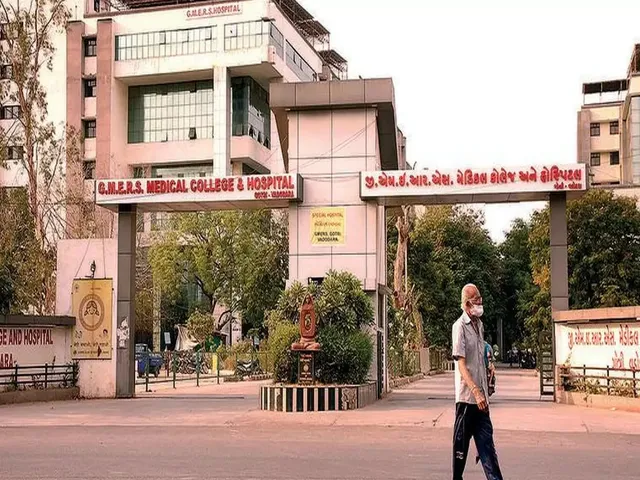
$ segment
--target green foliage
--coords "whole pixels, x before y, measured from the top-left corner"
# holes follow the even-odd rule
[[[240,312],[246,329],[262,327],[265,312],[274,307],[284,287],[287,265],[287,217],[280,212],[258,211],[231,211],[177,214],[172,217],[172,227],[157,244],[151,247],[149,257],[155,279],[166,297],[174,300],[180,297],[185,285],[196,285],[206,300],[206,309],[212,313],[220,303],[233,314]],[[218,329],[223,326],[219,320]]]
[[[504,313],[500,284],[501,266],[498,249],[491,240],[483,224],[483,217],[475,212],[461,207],[440,206],[426,208],[425,212],[418,218],[411,234],[409,246],[408,273],[419,297],[419,310],[423,317],[424,331],[430,344],[440,346],[449,346],[451,342],[451,325],[460,315],[460,289],[467,283],[475,283],[480,290],[485,304],[485,331],[487,335],[496,338],[497,321]]]
[[[594,188],[580,199],[569,203],[567,208],[568,248],[570,307],[575,309],[635,305],[640,303],[640,214],[633,199],[614,196],[612,192]],[[529,335],[527,344],[537,349],[541,333],[551,331],[550,286],[549,207],[533,215],[530,224],[529,242],[532,277],[535,287],[529,290],[534,292],[528,301],[522,302],[521,307],[526,317],[526,325]]]
[[[316,304],[316,310],[321,326],[330,326],[344,333],[355,331],[374,322],[374,311],[371,301],[362,289],[360,281],[352,274],[348,272],[329,271],[320,288]]]
[[[198,343],[202,343],[213,334],[216,329],[216,323],[212,314],[208,313],[203,313],[197,310],[189,316],[187,323],[187,328],[191,334]]]
[[[291,346],[299,337],[299,329],[297,325],[289,322],[281,322],[272,326],[269,331],[269,336],[266,347],[269,357],[273,361],[274,369],[273,375],[275,381],[287,383],[292,383],[296,381],[297,374],[295,354],[291,350]]]
[[[321,381],[329,383],[360,383],[366,379],[373,355],[373,345],[369,335],[359,330],[374,321],[374,311],[369,299],[355,276],[347,272],[329,271],[320,288],[314,284],[307,287],[297,282],[283,293],[277,303],[277,307],[266,316],[269,333],[267,345],[269,356],[274,358],[274,376],[277,381],[294,382],[297,375],[297,356],[291,352],[291,345],[299,339],[299,312],[306,296],[311,295],[315,300],[316,313],[318,326],[318,340],[322,346],[322,353],[318,355],[317,366]]]
[[[358,330],[353,330],[347,333],[338,326],[324,326],[319,335],[319,342],[323,347],[317,358],[317,371],[320,382],[327,384],[363,384],[367,379],[373,356],[373,343],[371,337],[368,333]]]
[[[522,219],[518,219],[513,222],[510,230],[506,233],[504,241],[499,247],[502,264],[502,271],[501,284],[505,313],[504,322],[504,340],[506,349],[521,343],[526,334],[525,324],[527,307],[533,300],[538,290],[533,283],[531,268],[531,248],[529,243],[530,225]]]
[[[51,283],[55,284],[55,273],[56,260],[54,251],[42,247],[35,237],[33,217],[29,214],[28,195],[24,189],[0,189],[0,223],[1,227],[0,232],[0,309],[12,313],[19,313],[34,307],[38,313],[45,313],[50,300],[47,295],[55,291],[50,288]]]

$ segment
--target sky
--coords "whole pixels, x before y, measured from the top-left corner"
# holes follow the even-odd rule
[[[576,116],[582,102],[581,85],[585,82],[625,77],[634,44],[640,42],[640,2],[621,0],[536,0],[443,0],[299,0],[331,33],[331,46],[349,60],[349,78],[392,77],[394,81],[398,125],[407,138],[407,160],[420,167],[492,167],[496,165],[518,165],[572,163],[576,161]],[[486,225],[494,241],[501,241],[514,218],[528,216],[540,203],[484,205]]]

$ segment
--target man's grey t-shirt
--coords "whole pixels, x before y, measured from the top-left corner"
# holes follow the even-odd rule
[[[477,334],[470,318],[465,311],[460,318],[454,324],[452,330],[452,354],[455,361],[461,357],[465,358],[467,367],[475,384],[483,391],[485,398],[488,402],[488,392],[487,377],[484,356],[485,347],[483,327],[482,321],[478,320],[477,324],[479,333]],[[471,389],[464,381],[459,370],[457,361],[455,364],[455,401],[464,403],[475,404],[477,403]]]

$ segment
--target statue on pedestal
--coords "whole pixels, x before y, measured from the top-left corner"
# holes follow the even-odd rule
[[[315,340],[316,334],[316,316],[311,295],[307,295],[301,308],[299,318],[299,324],[301,339],[297,342],[292,344],[291,349],[294,351],[319,351],[321,348],[320,344]]]

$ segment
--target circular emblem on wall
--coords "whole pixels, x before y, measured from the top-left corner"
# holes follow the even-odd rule
[[[101,299],[97,295],[89,294],[83,298],[80,304],[78,313],[80,322],[85,329],[89,331],[94,331],[98,329],[104,320],[104,306]]]

